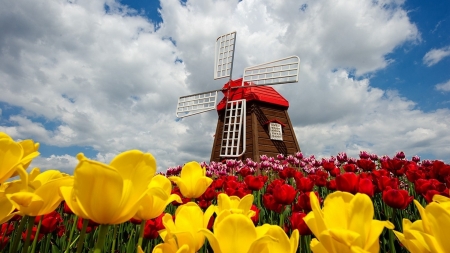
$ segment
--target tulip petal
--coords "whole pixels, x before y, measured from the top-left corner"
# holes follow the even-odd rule
[[[14,207],[13,205],[6,196],[2,196],[1,198],[0,196],[0,224],[2,224],[12,218],[14,215],[13,210],[14,212]]]
[[[270,243],[269,244],[270,250],[268,250],[272,253],[285,253],[292,252],[290,241],[286,234],[282,228],[276,225],[270,225],[268,231],[267,229],[266,235],[270,236],[277,239],[278,240],[275,244],[274,242]]]
[[[253,204],[254,198],[255,197],[251,194],[247,194],[241,199],[240,200],[237,208],[242,210],[246,211],[250,210]]]
[[[88,215],[80,208],[78,204],[75,196],[73,193],[73,187],[71,186],[61,186],[59,190],[61,195],[66,202],[66,203],[72,211],[75,214],[80,217],[84,219],[90,219]]]
[[[116,219],[120,214],[121,210],[122,195],[128,196],[128,193],[123,193],[123,181],[119,173],[113,168],[104,164],[86,159],[82,159],[76,168],[74,174],[74,191],[79,207],[88,215],[90,219],[100,224],[110,224],[111,221]],[[117,210],[112,213],[111,210]]]
[[[310,247],[311,251],[315,253],[329,253],[329,251],[325,248],[323,244],[319,242],[316,238],[314,238],[311,240]]]
[[[314,192],[310,192],[310,200],[312,211],[307,214],[303,219],[314,235],[318,236],[321,232],[327,229],[324,220],[323,213],[321,209],[319,201],[317,197]]]
[[[16,192],[18,193],[8,194],[5,196],[11,201],[15,208],[19,210],[21,215],[23,215],[36,216],[37,214],[44,204],[44,201],[37,195],[33,193],[29,192]]]
[[[299,242],[300,236],[299,232],[296,228],[292,233],[290,239],[290,249],[291,249],[290,253],[295,253],[297,250]]]
[[[0,183],[4,182],[12,176],[15,171],[15,167],[17,166],[21,159],[23,155],[23,148],[19,144],[15,142],[11,139],[5,138],[1,138],[0,141]]]
[[[213,179],[204,176],[198,179],[194,187],[194,193],[193,198],[199,198],[206,190],[211,184],[213,181]]]
[[[374,240],[378,243],[379,234],[375,233],[371,235],[375,238],[368,238],[372,228],[372,220],[374,216],[374,210],[372,202],[370,198],[365,194],[359,194],[358,192],[350,202],[349,218],[350,217],[348,229],[354,231],[360,235],[360,236],[356,244],[360,247],[367,249],[365,246],[369,247]]]
[[[441,205],[435,202],[431,202],[426,208],[427,214],[428,221],[429,219],[431,229],[433,232],[434,237],[440,247],[435,246],[444,252],[450,252],[450,240],[448,240],[448,233],[450,226],[450,212],[445,210]]]
[[[243,215],[239,214],[230,214],[215,229],[214,234],[218,239],[222,252],[246,253],[250,250],[251,243],[257,239],[257,234],[253,222],[247,217]]]
[[[127,182],[127,181],[132,182],[132,186],[137,190],[135,191],[141,192],[148,187],[150,183],[153,176],[155,175],[157,167],[155,158],[149,153],[144,153],[138,150],[130,150],[119,154],[111,161],[110,166],[116,169],[124,181]]]
[[[187,178],[192,179],[186,184],[192,187],[194,186],[196,181],[200,178],[204,176],[205,176],[205,172],[201,166],[198,162],[193,161],[185,164],[182,169],[180,175],[180,177],[184,179]]]
[[[34,193],[40,197],[44,201],[45,205],[41,208],[37,214],[31,215],[32,216],[44,215],[49,213],[53,211],[58,207],[61,202],[63,198],[59,193],[59,189],[63,186],[68,186],[73,185],[73,177],[61,177],[46,183],[37,189]]]
[[[157,187],[162,189],[167,195],[171,195],[172,185],[169,179],[166,177],[162,175],[155,175],[151,180],[149,186],[147,187],[152,188],[153,188]]]
[[[219,241],[218,240],[212,232],[206,229],[200,229],[199,232],[203,234],[204,234],[208,241],[210,245],[213,250],[214,253],[222,253],[222,251],[220,247]]]

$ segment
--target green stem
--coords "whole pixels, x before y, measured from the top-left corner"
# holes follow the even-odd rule
[[[72,239],[75,228],[77,226],[78,216],[74,216],[73,222],[70,232],[69,236],[69,240],[65,251],[64,253],[68,253],[70,248],[73,243],[72,244]]]
[[[104,246],[106,237],[109,227],[109,225],[107,224],[101,224],[99,227],[99,231],[98,235],[97,242],[95,245],[94,253],[101,253]]]
[[[28,248],[30,243],[30,240],[32,232],[32,228],[34,224],[34,216],[29,216],[28,218],[27,227],[27,231],[25,243],[23,248],[22,252],[26,253],[28,252]]]
[[[20,222],[20,224],[18,229],[16,232],[12,246],[10,249],[9,253],[16,253],[17,251],[18,245],[21,238],[21,235],[23,230],[25,226],[26,221],[27,223],[28,216],[23,216]]]
[[[33,242],[31,252],[34,253],[35,251],[36,246],[38,239],[41,226],[44,216],[45,215],[41,215],[40,219],[36,232]]]
[[[88,219],[83,219],[82,229],[81,230],[79,238],[77,245],[77,253],[81,253],[83,248],[84,241],[85,239],[86,231],[89,221]],[[76,227],[76,224],[75,225]]]
[[[143,237],[145,228],[146,220],[142,220],[140,226],[139,235],[138,244],[136,245],[141,246],[142,246]]]
[[[115,252],[115,248],[117,235],[118,226],[120,225],[114,225],[113,236],[112,246],[111,253],[114,253]]]

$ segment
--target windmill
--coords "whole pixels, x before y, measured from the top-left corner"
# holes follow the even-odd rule
[[[289,105],[288,101],[272,88],[271,85],[298,82],[300,60],[298,56],[292,56],[245,68],[242,79],[232,80],[232,75],[236,37],[236,31],[218,37],[215,44],[215,55],[214,80],[225,78],[229,78],[228,82],[220,89],[179,97],[175,116],[182,118],[217,109],[219,115],[214,142],[211,154],[211,161],[218,161],[230,158],[244,159],[251,158],[255,161],[259,161],[259,156],[263,154],[274,156],[280,153],[292,154],[300,150],[294,131],[287,112]],[[219,92],[223,92],[224,98],[217,104],[217,97]]]

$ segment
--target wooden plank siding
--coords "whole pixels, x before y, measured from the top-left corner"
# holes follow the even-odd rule
[[[270,156],[275,156],[281,153],[287,155],[294,154],[300,150],[295,134],[286,109],[282,107],[257,101],[247,102],[246,121],[246,149],[243,156],[235,159],[245,160],[246,158],[250,158],[255,161],[260,161],[259,157],[264,154]],[[219,112],[216,132],[211,154],[211,161],[222,161],[226,159],[234,159],[232,158],[220,157],[221,142],[223,127],[224,110]],[[268,124],[265,124],[270,120],[276,120],[284,124],[282,128],[283,134],[283,141],[271,140],[269,135]]]

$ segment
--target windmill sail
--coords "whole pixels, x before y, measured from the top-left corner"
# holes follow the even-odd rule
[[[231,78],[232,74],[235,46],[236,36],[236,32],[232,32],[218,37],[216,41],[215,48],[215,61],[214,80],[219,79],[227,77]]]
[[[266,63],[250,67],[245,68],[243,77],[242,86],[244,86],[244,82],[251,82],[255,85],[270,85],[286,83],[298,82],[299,69],[300,59],[297,55],[289,57]]]
[[[218,91],[211,91],[202,93],[179,97],[176,112],[176,117],[181,118],[193,115],[212,110],[216,109],[216,103]]]
[[[245,141],[246,139],[245,133],[246,125],[246,99],[242,99],[238,100],[228,101],[225,113],[224,122],[222,134],[222,139],[220,153],[220,157],[238,157],[245,153],[245,149],[246,145]]]

